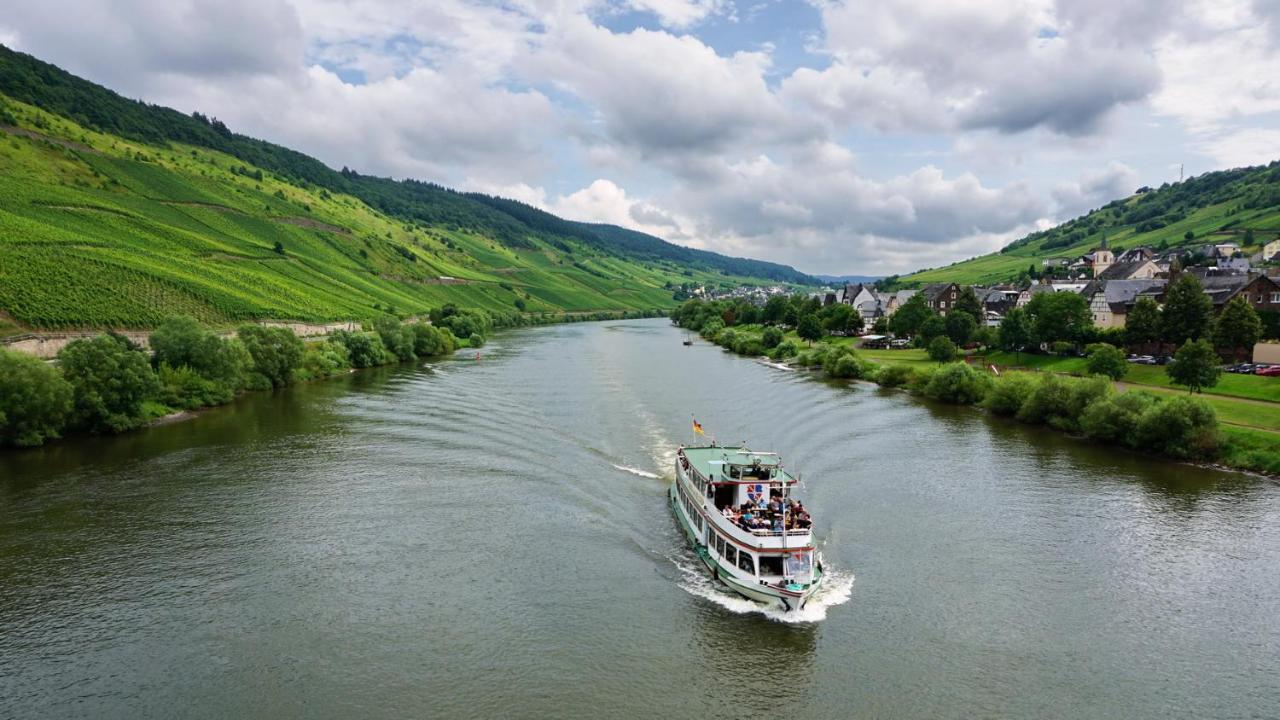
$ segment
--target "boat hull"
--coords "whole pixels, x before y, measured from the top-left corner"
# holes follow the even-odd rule
[[[716,558],[699,540],[699,536],[682,512],[677,489],[674,482],[669,489],[668,499],[679,526],[689,543],[708,572],[716,581],[736,594],[770,608],[788,611],[803,609],[806,604],[821,584],[821,576],[815,577],[814,582],[802,592],[794,593],[770,586],[762,585],[752,585],[741,580],[730,569],[722,568]]]

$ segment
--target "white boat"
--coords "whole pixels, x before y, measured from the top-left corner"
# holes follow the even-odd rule
[[[744,447],[711,446],[680,447],[675,462],[675,478],[669,493],[674,513],[693,547],[714,578],[739,595],[768,606],[790,611],[802,609],[823,583],[822,559],[817,555],[807,510],[793,498],[791,490],[798,480],[784,469],[778,454],[752,451]]]

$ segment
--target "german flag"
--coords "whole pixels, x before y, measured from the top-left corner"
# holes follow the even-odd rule
[[[703,428],[700,423],[698,423],[695,418],[692,422],[692,426],[693,432],[699,435],[705,435]]]

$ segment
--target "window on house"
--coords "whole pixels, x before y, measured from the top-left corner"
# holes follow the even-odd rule
[[[1280,303],[1280,292],[1271,292],[1270,303]]]

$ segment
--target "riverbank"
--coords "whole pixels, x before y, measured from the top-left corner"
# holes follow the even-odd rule
[[[951,404],[968,405],[1027,423],[1042,425],[1086,439],[1175,460],[1219,466],[1275,477],[1280,476],[1280,404],[1222,394],[1193,397],[1163,385],[1140,386],[1128,377],[1122,384],[1083,376],[1083,359],[1065,357],[1060,365],[1043,361],[1044,356],[1021,354],[1021,368],[997,376],[985,369],[990,365],[1013,364],[999,352],[942,364],[929,359],[924,350],[854,350],[856,338],[826,336],[810,348],[793,331],[778,332],[766,340],[764,326],[750,325],[716,329],[708,340],[738,354],[766,357],[792,366],[821,370],[827,377],[868,381]],[[1236,382],[1257,397],[1269,389],[1260,383]],[[1149,373],[1138,373],[1138,378],[1150,380]]]
[[[448,355],[461,348],[480,348],[499,321],[487,313],[446,307],[432,313],[431,324],[421,321],[404,324],[392,316],[383,316],[364,328],[340,327],[322,337],[300,338],[287,323],[244,325],[232,333],[213,330],[186,316],[172,318],[146,334],[142,345],[136,337],[112,332],[63,339],[53,365],[33,355],[0,348],[0,446],[32,447],[79,434],[113,434],[193,419],[193,411],[224,405],[247,392],[279,388],[298,382],[323,380],[360,369]],[[559,315],[563,323],[655,316],[656,311]]]

